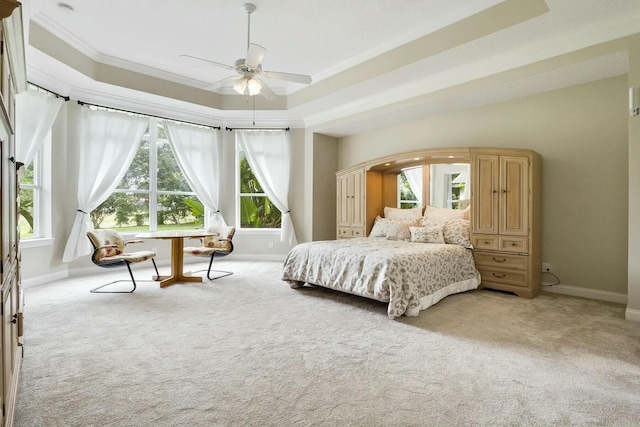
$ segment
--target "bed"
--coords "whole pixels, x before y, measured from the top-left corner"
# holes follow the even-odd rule
[[[364,237],[350,239],[308,242],[297,245],[289,253],[284,262],[282,279],[293,288],[300,288],[307,284],[320,286],[369,298],[388,303],[387,315],[393,319],[403,316],[413,316],[451,294],[478,288],[480,281],[480,274],[475,266],[471,250],[457,244],[425,243],[379,238]]]

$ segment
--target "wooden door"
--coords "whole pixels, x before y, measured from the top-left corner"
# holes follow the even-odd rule
[[[499,186],[499,157],[494,155],[476,155],[472,165],[473,170],[472,187],[473,194],[472,201],[473,204],[472,209],[473,231],[477,233],[490,234],[497,234],[499,230],[498,190]]]
[[[529,231],[528,217],[529,167],[529,161],[528,157],[518,156],[500,156],[500,234],[524,236],[527,236]]]

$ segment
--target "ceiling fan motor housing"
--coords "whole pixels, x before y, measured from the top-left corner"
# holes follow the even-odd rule
[[[262,68],[261,63],[256,67],[249,66],[246,62],[246,58],[242,58],[235,61],[234,65],[237,72],[242,75],[246,75],[248,74],[253,75],[262,73]]]

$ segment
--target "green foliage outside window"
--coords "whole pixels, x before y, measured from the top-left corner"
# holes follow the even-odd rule
[[[150,158],[151,152],[151,146],[148,131],[145,139],[141,144],[128,170],[117,187],[118,191],[112,193],[108,199],[90,213],[94,228],[114,228],[120,231],[143,231],[148,229],[149,223]],[[174,193],[192,193],[191,189],[186,181],[169,145],[168,141],[159,139],[156,145],[157,167],[156,173],[157,197],[157,229],[176,228],[194,228],[202,224],[203,214],[198,218],[193,213],[193,208],[190,204],[201,204],[194,195]],[[165,138],[164,129],[158,125],[157,130],[158,138]]]
[[[34,192],[33,188],[20,188],[19,193],[20,200],[19,209],[19,216],[20,237],[24,239],[25,238],[33,237],[34,227],[33,211],[34,205]],[[34,185],[34,162],[31,162],[28,167],[24,168],[23,172],[19,179],[20,186]]]
[[[263,190],[255,177],[243,152],[240,152],[240,216],[241,228],[280,228],[281,224],[281,213],[264,194]]]
[[[419,207],[418,199],[413,192],[405,175],[403,171],[400,174],[400,208],[404,209],[408,209],[412,208]]]

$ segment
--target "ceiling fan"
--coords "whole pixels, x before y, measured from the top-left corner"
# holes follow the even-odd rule
[[[235,61],[233,66],[186,54],[180,55],[181,58],[193,60],[202,61],[208,64],[229,70],[235,70],[241,77],[231,76],[216,82],[204,88],[206,90],[213,90],[231,84],[234,90],[240,94],[252,96],[258,94],[263,96],[268,100],[272,100],[277,97],[274,91],[258,76],[273,79],[305,84],[311,84],[311,77],[307,75],[289,73],[263,70],[261,63],[267,50],[262,46],[250,42],[250,16],[256,9],[256,5],[246,2],[243,6],[248,18],[247,43],[247,51],[246,58],[241,58]]]

